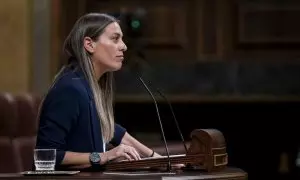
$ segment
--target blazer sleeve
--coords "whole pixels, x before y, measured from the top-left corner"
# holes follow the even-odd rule
[[[77,120],[79,115],[80,96],[80,92],[73,86],[68,86],[56,89],[52,92],[48,96],[42,109],[39,128],[37,136],[37,141],[36,148],[52,148],[56,149],[56,166],[60,165],[65,155],[66,145],[66,137],[70,131],[70,130]]]
[[[112,144],[114,146],[118,146],[121,142],[126,132],[126,129],[120,125],[116,123],[115,122],[115,127],[114,136],[112,140],[111,139],[110,144]]]

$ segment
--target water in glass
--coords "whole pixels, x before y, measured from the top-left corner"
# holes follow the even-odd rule
[[[56,153],[56,149],[35,149],[34,152],[34,157],[35,167],[37,171],[53,171],[55,168]]]

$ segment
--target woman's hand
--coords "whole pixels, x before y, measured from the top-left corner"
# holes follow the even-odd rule
[[[120,144],[120,145],[112,149],[106,153],[108,161],[113,160],[120,160],[124,159],[129,160],[140,160],[141,158],[139,154],[136,150],[136,149],[130,146],[122,144]]]
[[[161,155],[155,152],[154,153],[153,157],[163,157]]]

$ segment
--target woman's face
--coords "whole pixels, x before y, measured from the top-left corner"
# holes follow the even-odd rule
[[[92,41],[90,38],[86,37],[84,43],[86,50],[88,50],[91,54],[92,63],[93,63],[95,70],[99,72],[98,73],[102,74],[108,71],[114,71],[119,70],[122,66],[122,61],[124,60],[124,56],[123,52],[127,50],[127,48],[125,44],[122,39],[123,35],[123,34],[120,27],[118,23],[114,22],[113,22],[106,27],[103,32],[99,37],[97,41]]]

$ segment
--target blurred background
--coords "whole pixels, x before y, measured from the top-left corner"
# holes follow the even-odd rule
[[[23,137],[30,137],[34,142],[35,126],[28,123],[33,121],[38,101],[25,108],[19,105],[22,100],[34,97],[40,98],[45,94],[54,76],[66,60],[62,50],[63,42],[76,20],[82,15],[89,12],[107,13],[120,18],[125,42],[128,47],[123,68],[115,73],[116,91],[115,107],[116,121],[121,124],[132,134],[146,144],[163,144],[153,101],[138,79],[138,75],[144,78],[145,82],[150,86],[158,101],[167,141],[181,146],[180,138],[167,103],[156,92],[157,87],[163,92],[171,103],[184,137],[188,142],[192,130],[203,128],[216,128],[222,132],[226,140],[230,166],[238,167],[248,172],[251,180],[266,177],[270,179],[296,179],[300,177],[297,162],[300,132],[298,126],[300,95],[300,1],[296,0],[156,0],[149,1],[128,0],[0,0],[0,91],[5,102],[0,105],[0,152],[10,152],[9,147],[14,145],[16,136],[18,142],[26,146],[27,142]],[[11,171],[7,166],[2,164],[2,172]],[[28,127],[32,129],[29,133],[24,131]],[[18,119],[14,124],[12,119]]]

